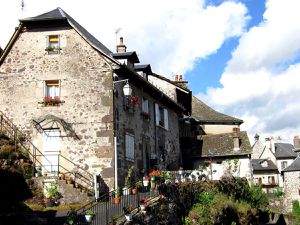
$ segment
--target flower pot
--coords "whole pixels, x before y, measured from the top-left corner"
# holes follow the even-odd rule
[[[85,218],[87,222],[92,222],[93,218],[93,215],[85,215]]]
[[[151,189],[154,189],[156,185],[154,181],[151,181]]]
[[[148,187],[149,185],[149,181],[147,180],[143,180],[143,186]]]
[[[135,195],[137,194],[137,188],[132,188],[131,191],[132,194]]]
[[[132,189],[124,187],[123,190],[123,195],[129,195],[130,194],[130,190]]]
[[[127,214],[125,215],[126,221],[132,221],[132,215],[131,214]]]
[[[114,197],[114,204],[119,204],[120,202],[120,198],[116,197],[115,199]]]
[[[146,205],[140,205],[141,212],[142,211],[146,211]]]

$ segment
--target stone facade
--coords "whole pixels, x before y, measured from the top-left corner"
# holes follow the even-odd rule
[[[74,29],[68,28],[49,30],[38,29],[23,31],[0,67],[0,99],[1,103],[0,108],[22,131],[27,132],[36,146],[42,151],[43,147],[43,136],[34,128],[32,120],[48,115],[53,115],[61,118],[71,125],[78,138],[69,137],[59,138],[60,153],[93,174],[100,174],[110,185],[114,182],[112,177],[105,172],[113,168],[113,122],[112,66],[83,39]],[[46,80],[60,80],[60,97],[63,103],[58,106],[45,106],[39,103],[43,101]],[[60,54],[49,54],[45,51],[46,39],[50,35],[60,35]]]
[[[137,87],[131,86],[133,89],[133,96],[137,96],[140,102],[126,110],[124,107],[125,98],[122,92],[122,86],[118,85],[116,88],[118,93],[115,97],[115,114],[119,114],[116,117],[116,134],[118,142],[117,148],[118,150],[118,164],[119,182],[124,183],[128,168],[133,165],[137,168],[137,175],[143,176],[142,168],[146,172],[147,172],[156,167],[159,169],[165,170],[169,168],[177,168],[181,163],[181,156],[179,146],[179,139],[178,116],[172,109],[167,107],[149,95]],[[166,109],[168,113],[168,129],[156,124],[156,118],[155,103]],[[125,156],[126,147],[125,138],[125,134],[134,136],[134,160],[127,160]],[[148,100],[149,115],[146,119],[142,113],[142,100],[143,98]]]
[[[54,147],[56,151],[54,158],[60,153],[60,161],[54,159],[56,163],[73,172],[77,172],[79,167],[93,175],[100,175],[110,189],[115,187],[115,152],[117,152],[118,180],[118,185],[124,185],[125,179],[129,167],[134,166],[137,175],[142,176],[154,168],[162,169],[177,168],[181,162],[181,156],[179,146],[179,138],[178,117],[181,107],[158,90],[145,80],[140,81],[140,76],[127,66],[121,64],[114,58],[112,53],[59,8],[40,16],[23,20],[8,46],[5,53],[0,57],[0,110],[11,119],[16,126],[28,136],[32,142],[40,151],[40,156],[36,156],[39,162],[48,161],[52,156],[41,156]],[[59,84],[59,104],[45,105],[48,83],[53,81]],[[128,79],[133,91],[132,95],[138,98],[134,105],[129,104],[122,91],[124,83],[118,83],[113,80],[116,72],[120,79]],[[47,51],[51,36],[59,40],[59,48],[54,54]],[[129,160],[126,156],[128,135],[133,145],[133,154]],[[158,124],[158,108],[162,109],[164,113],[165,125]],[[142,99],[147,99],[149,112],[146,117],[142,112]],[[134,79],[148,87],[146,92],[142,86],[135,85]],[[52,136],[50,144],[48,135],[53,132],[58,136]],[[56,167],[51,164],[51,171],[58,171]],[[48,16],[58,15],[51,21]],[[165,96],[162,102],[161,97]],[[43,25],[48,22],[48,26]],[[126,70],[126,75],[122,74]]]
[[[299,171],[294,171],[290,172],[284,172],[284,191],[285,195],[284,195],[286,203],[286,205],[285,207],[287,211],[291,211],[292,209],[292,201],[296,200],[300,202],[300,192]]]

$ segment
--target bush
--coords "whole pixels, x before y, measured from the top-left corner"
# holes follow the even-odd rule
[[[300,216],[300,208],[299,201],[295,200],[293,201],[292,202],[292,214],[295,216]]]

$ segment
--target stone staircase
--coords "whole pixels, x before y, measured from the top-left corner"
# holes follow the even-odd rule
[[[44,166],[37,156],[47,158],[27,137],[24,133],[20,131],[4,113],[0,111],[0,133],[4,134],[12,140],[15,150],[19,147],[26,151],[32,163],[33,170],[36,171],[34,175],[44,175],[34,178],[36,185],[45,191],[46,184],[54,183],[58,185],[58,191],[62,196],[59,201],[61,204],[65,204],[86,203],[91,202],[94,198],[93,188],[94,186],[93,175],[84,169],[74,163],[69,159],[59,154],[58,159],[61,165],[58,165],[59,171],[54,172],[48,171],[46,166]],[[73,179],[73,184],[67,184],[66,180],[60,180],[60,175],[67,175]],[[74,168],[70,172],[64,165],[70,165]],[[48,173],[41,174],[42,168]],[[39,174],[36,172],[39,171]]]

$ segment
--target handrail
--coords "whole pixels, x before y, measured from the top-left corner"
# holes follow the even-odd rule
[[[23,132],[18,129],[16,125],[14,125],[12,121],[1,111],[0,112],[0,131],[3,131],[4,128],[9,135],[9,137],[13,139],[15,143],[15,149],[17,148],[17,144],[18,144],[25,149],[27,153],[31,156],[33,162],[34,168],[40,167],[44,169],[45,172],[49,173],[53,172],[52,171],[53,166],[57,166],[59,171],[59,169],[59,168],[63,168],[67,173],[69,173],[73,174],[75,179],[75,177],[79,179],[89,187],[89,191],[91,191],[94,187],[93,175],[67,158],[65,157],[60,154],[57,156],[62,158],[72,164],[72,166],[77,168],[77,172],[79,170],[85,171],[84,172],[90,177],[88,178],[81,174],[83,173],[76,172],[72,172],[67,169],[64,167],[59,163],[57,164],[59,165],[53,165],[49,160],[46,155],[43,154],[26,136]],[[39,156],[43,157],[48,165],[44,165],[43,163],[38,160],[37,156]],[[49,166],[51,167],[51,171],[47,170]],[[23,141],[19,141],[20,137],[22,137]],[[76,174],[80,174],[80,176],[76,176]],[[58,157],[58,163],[59,161],[60,163],[59,159]]]

